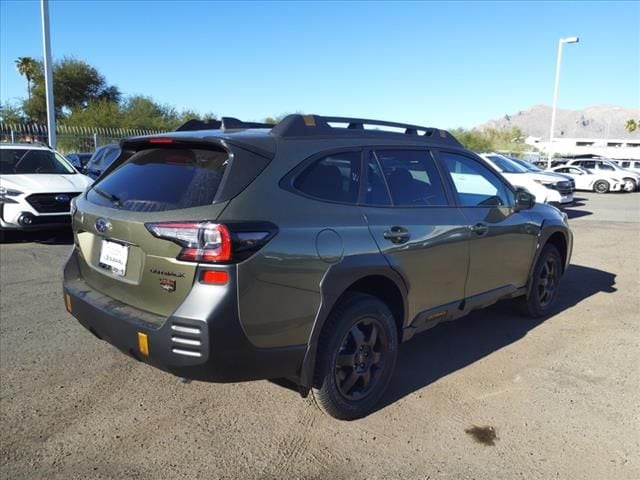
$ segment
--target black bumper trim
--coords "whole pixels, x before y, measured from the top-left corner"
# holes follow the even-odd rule
[[[213,308],[203,305],[202,318],[185,318],[174,315],[161,322],[151,314],[133,308],[96,292],[79,275],[77,252],[75,248],[64,268],[64,293],[71,297],[71,313],[81,324],[95,335],[132,357],[180,377],[211,382],[233,382],[264,379],[287,378],[294,381],[298,379],[306,345],[277,348],[257,348],[251,344],[244,334],[238,318],[235,281],[231,280],[227,293]],[[194,329],[191,333],[179,332],[182,339],[198,341],[199,345],[179,345],[175,343],[176,331],[175,326]],[[138,332],[148,335],[149,357],[144,357],[138,350]],[[206,295],[206,291],[196,292],[210,287],[194,283],[195,299]],[[175,349],[192,353],[192,355],[175,353]],[[235,267],[229,266],[234,270],[230,278],[235,279]],[[189,301],[191,294],[185,301]]]

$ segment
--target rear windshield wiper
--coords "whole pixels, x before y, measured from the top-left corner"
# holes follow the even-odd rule
[[[96,193],[112,202],[113,204],[119,208],[122,208],[123,206],[120,200],[117,196],[105,191],[100,189],[96,187],[92,188]]]

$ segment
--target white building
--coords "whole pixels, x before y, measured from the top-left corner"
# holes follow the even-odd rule
[[[640,160],[640,139],[612,139],[590,138],[554,138],[552,152],[557,155],[566,156],[582,155],[591,154],[613,159],[627,159]],[[538,137],[528,137],[525,141],[526,144],[533,146],[546,154],[549,150],[549,141],[543,141]]]

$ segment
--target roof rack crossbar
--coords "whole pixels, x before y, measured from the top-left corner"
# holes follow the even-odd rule
[[[222,117],[221,120],[208,119],[204,120],[193,119],[189,120],[175,130],[178,131],[216,130],[236,130],[256,128],[267,128],[271,129],[274,125],[257,122],[245,122],[233,117]]]

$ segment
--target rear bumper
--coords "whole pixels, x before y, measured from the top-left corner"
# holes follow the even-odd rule
[[[79,274],[77,251],[75,248],[65,266],[63,287],[68,310],[86,328],[99,338],[106,341],[128,355],[174,375],[190,379],[215,382],[230,382],[276,378],[287,378],[295,381],[298,377],[306,346],[262,349],[252,345],[244,333],[238,317],[235,276],[235,268],[231,267],[229,284],[225,286],[210,286],[195,282],[192,291],[175,313],[166,319],[131,307],[92,289]],[[148,355],[142,355],[138,345],[139,333],[146,334],[148,341]]]

